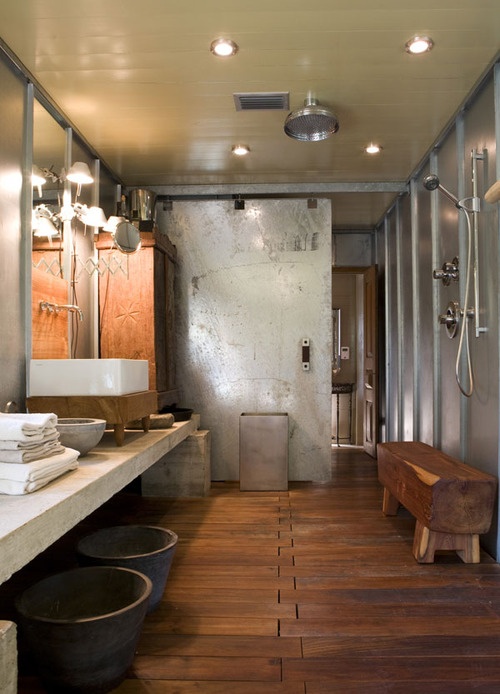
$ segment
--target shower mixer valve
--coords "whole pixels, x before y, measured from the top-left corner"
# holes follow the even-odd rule
[[[456,301],[451,301],[448,305],[445,313],[438,316],[439,323],[445,325],[448,336],[451,339],[455,337],[457,333],[460,320],[464,316],[464,311]],[[467,318],[473,318],[475,314],[473,307],[467,310]]]
[[[450,339],[455,337],[457,333],[460,317],[460,307],[458,303],[459,302],[451,301],[448,305],[445,313],[438,316],[439,323],[445,325],[448,336]]]
[[[437,269],[433,271],[433,278],[442,281],[445,286],[448,286],[452,280],[457,282],[459,278],[459,262],[458,257],[454,257],[451,262],[447,261],[444,262],[441,269]]]

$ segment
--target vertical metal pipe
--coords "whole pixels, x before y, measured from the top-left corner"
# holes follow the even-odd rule
[[[397,360],[397,398],[398,420],[398,431],[397,440],[403,440],[404,434],[404,376],[405,362],[404,358],[405,332],[404,299],[403,269],[402,252],[402,238],[401,209],[400,200],[398,199],[395,206],[394,211],[396,223],[396,281],[397,285],[396,289],[397,323],[396,322],[398,351]]]
[[[474,204],[472,214],[473,250],[474,255],[473,260],[474,312],[475,335],[477,339],[481,333],[486,332],[486,327],[480,327],[480,309],[479,270],[479,211]],[[478,170],[477,161],[485,161],[485,149],[480,153],[474,148],[471,152],[472,195],[475,201],[478,200]]]
[[[433,324],[433,445],[439,449],[442,444],[442,390],[441,383],[442,377],[441,358],[441,340],[440,327],[438,321],[434,319]],[[433,191],[430,199],[431,221],[432,267],[439,267],[439,228],[438,205],[438,191]],[[433,282],[432,302],[433,306],[433,316],[439,315],[441,303],[441,282]],[[432,171],[438,172],[438,159],[437,152],[435,149],[430,156],[430,167]]]
[[[412,266],[412,303],[413,325],[413,437],[414,440],[420,440],[420,419],[421,393],[420,380],[417,376],[421,367],[420,360],[420,324],[421,316],[420,293],[420,271],[418,238],[419,234],[418,215],[418,206],[417,187],[416,180],[412,179],[410,183],[410,204],[411,208],[410,212],[411,234]]]
[[[389,267],[390,257],[390,251],[389,226],[388,216],[384,216],[384,242],[385,264],[385,274],[384,278],[385,284],[384,310],[385,314],[385,333],[384,337],[385,343],[385,402],[386,414],[385,419],[386,429],[386,440],[391,440],[395,438],[392,431],[394,418],[392,414],[393,406],[392,398],[390,397],[391,389],[391,378],[392,378],[390,366],[392,362],[392,353],[390,337],[393,328],[392,323],[392,318],[390,306],[390,300],[391,288]]]
[[[500,63],[496,63],[494,70],[494,109],[495,131],[495,137],[496,153],[500,152]],[[496,557],[500,557],[500,519],[497,519],[497,526]],[[496,224],[496,228],[490,230],[500,236],[500,216],[497,210]],[[496,156],[496,180],[500,180],[500,157]],[[497,473],[500,469],[500,441],[497,441]],[[500,361],[497,361],[497,389],[500,389]],[[497,439],[500,435],[500,409],[499,407],[497,425]],[[500,257],[497,253],[497,283],[500,273]],[[500,325],[500,302],[497,301],[497,321]]]
[[[465,129],[464,114],[460,113],[456,119],[456,151],[458,171],[458,196],[460,200],[464,198],[466,194],[465,183],[466,176],[465,163]],[[466,397],[460,397],[460,455],[463,460],[467,460],[468,442],[468,430],[469,402],[470,398]],[[467,259],[468,253],[466,240],[467,234],[465,213],[461,212],[458,217],[459,229],[459,258]],[[464,308],[464,315],[461,320],[468,320],[466,316],[467,307],[464,306],[466,277],[467,274],[464,262],[462,264],[463,271],[460,272],[460,279],[459,283],[460,293],[460,306]],[[465,372],[466,366],[466,349],[463,349],[461,354],[460,363],[460,379],[463,384]]]
[[[26,363],[26,390],[29,394],[29,363],[32,356],[32,302],[31,298],[32,274],[32,206],[33,202],[32,181],[33,154],[34,92],[33,83],[27,82],[25,91],[23,147],[22,159],[23,171],[23,184],[21,200],[21,251],[23,255],[24,276],[23,280],[24,328]]]

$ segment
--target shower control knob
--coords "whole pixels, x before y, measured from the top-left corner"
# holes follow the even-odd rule
[[[449,303],[445,313],[438,316],[439,323],[445,325],[449,339],[454,338],[457,332],[461,313],[460,307],[458,303],[453,301]]]
[[[448,286],[452,280],[457,282],[459,278],[459,262],[456,256],[451,262],[445,261],[443,264],[441,269],[437,269],[433,271],[433,278],[436,279],[441,280],[445,286]]]

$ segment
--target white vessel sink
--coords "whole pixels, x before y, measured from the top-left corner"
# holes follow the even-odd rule
[[[42,360],[30,360],[29,396],[110,396],[123,395],[149,390],[148,360],[115,359],[40,359]]]

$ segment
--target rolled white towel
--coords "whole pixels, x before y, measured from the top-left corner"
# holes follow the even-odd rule
[[[35,413],[31,414],[17,413],[0,413],[0,440],[3,439],[25,441],[31,441],[42,440],[44,433],[47,428],[55,428],[57,421],[57,416],[52,413]]]

